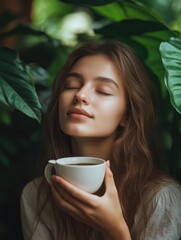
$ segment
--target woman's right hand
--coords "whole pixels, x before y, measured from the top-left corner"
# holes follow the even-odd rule
[[[109,161],[106,168],[105,179],[105,192],[103,196],[99,196],[88,193],[74,186],[58,176],[53,176],[52,179],[53,183],[51,186],[52,195],[58,207],[74,218],[100,231],[104,235],[104,239],[115,240],[120,240],[122,239],[127,240],[131,239],[129,231],[126,223],[123,216],[116,187],[114,182],[113,175],[110,169]]]

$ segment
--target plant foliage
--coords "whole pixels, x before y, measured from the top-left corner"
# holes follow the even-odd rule
[[[17,109],[25,114],[30,117],[36,119],[39,123],[41,120],[41,105],[38,98],[34,85],[31,79],[30,71],[30,67],[23,64],[17,55],[15,51],[4,47],[0,47],[0,83],[1,81],[0,88],[0,103],[4,106],[11,110]]]
[[[165,74],[165,83],[170,95],[170,99],[173,106],[181,115],[181,40],[177,38],[172,38],[167,42],[162,42],[160,46],[160,50],[162,58],[162,61],[166,71]]]

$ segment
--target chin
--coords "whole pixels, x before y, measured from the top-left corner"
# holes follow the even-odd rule
[[[88,135],[84,133],[81,133],[83,132],[76,129],[62,129],[63,132],[67,135],[74,137],[85,137]]]

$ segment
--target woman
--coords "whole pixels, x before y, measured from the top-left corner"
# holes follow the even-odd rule
[[[154,92],[143,65],[128,46],[117,42],[99,42],[91,41],[83,44],[76,48],[69,57],[66,63],[58,75],[53,88],[52,96],[45,121],[46,155],[43,168],[49,159],[71,156],[91,156],[98,157],[108,160],[105,177],[104,186],[96,194],[89,194],[73,186],[58,176],[52,176],[52,185],[48,184],[43,176],[27,184],[23,191],[21,201],[21,208],[24,239],[56,239],[69,240],[80,239],[128,240],[132,239],[139,240],[170,240],[178,240],[181,234],[181,190],[179,184],[158,170],[161,154],[155,110],[156,105]]]

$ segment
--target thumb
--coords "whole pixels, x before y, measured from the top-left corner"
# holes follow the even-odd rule
[[[105,179],[105,184],[106,192],[112,191],[111,192],[116,189],[116,187],[114,181],[113,174],[110,168],[110,163],[108,159],[106,166]]]

